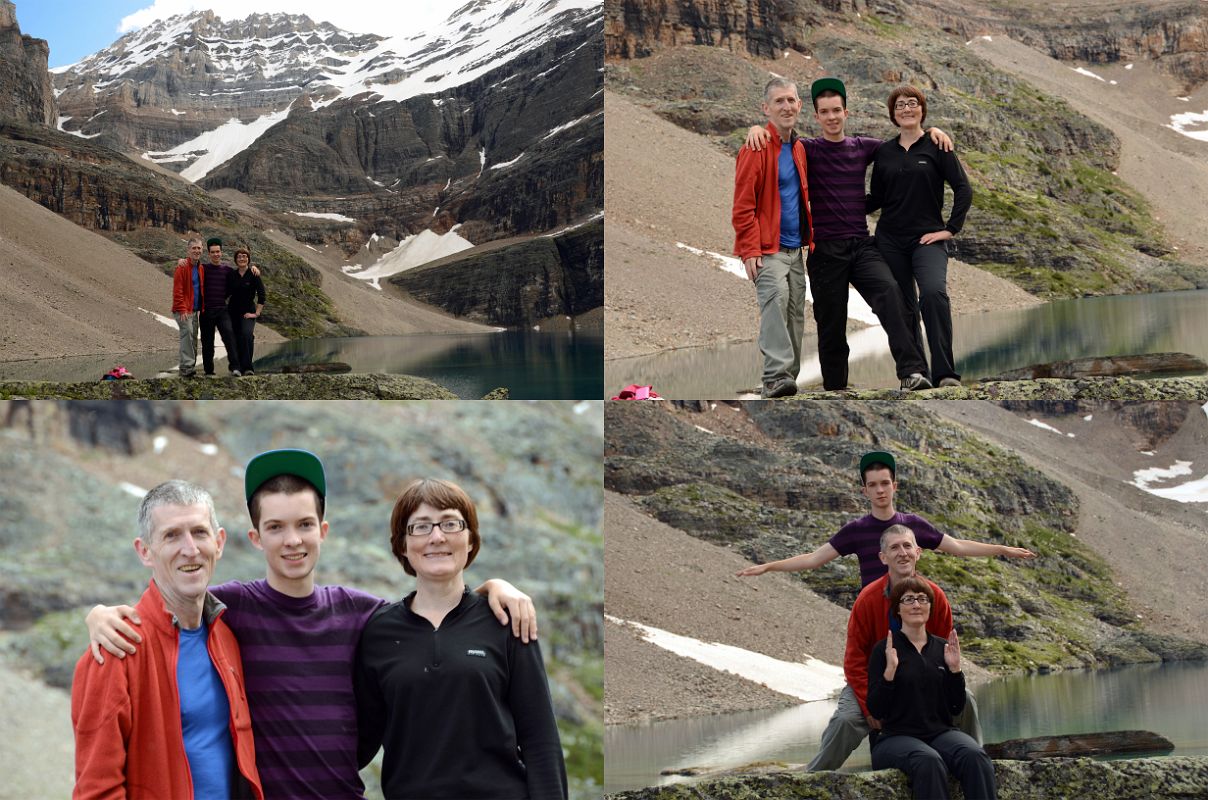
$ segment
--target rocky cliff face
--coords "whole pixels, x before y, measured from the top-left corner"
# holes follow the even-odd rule
[[[823,10],[818,3],[796,2],[790,6],[777,0],[708,0],[671,4],[654,0],[605,0],[605,54],[611,58],[638,58],[650,55],[658,49],[683,45],[710,45],[759,56],[773,56],[775,51],[794,41],[794,33],[817,23]]]
[[[926,25],[960,37],[962,42],[977,35],[1004,34],[1044,51],[1056,59],[1104,63],[1140,58],[1150,58],[1181,81],[1188,92],[1208,81],[1208,10],[1199,2],[1145,2],[1130,4],[1091,4],[1070,16],[1055,14],[1042,4],[971,2],[967,0],[926,0],[908,3],[903,0],[701,0],[675,4],[649,0],[605,0],[605,38],[607,58],[642,58],[662,49],[685,45],[710,45],[770,58],[784,48],[804,50],[811,30],[857,12],[891,24]]]
[[[967,39],[975,35],[1005,34],[1062,60],[1092,63],[1112,63],[1147,58],[1181,82],[1185,91],[1189,92],[1202,85],[1208,78],[1208,13],[1202,3],[1188,1],[1169,3],[1147,2],[1096,7],[1092,5],[1071,16],[1053,14],[1047,8],[1011,3],[982,4],[958,0],[931,0],[911,4],[910,13],[918,19],[930,21]]]
[[[84,228],[108,231],[122,231],[163,227],[185,232],[196,229],[208,221],[235,218],[229,209],[195,187],[151,172],[108,148],[90,141],[45,128],[0,121],[0,181]]]
[[[355,97],[314,111],[298,110],[202,182],[208,188],[230,187],[265,198],[271,206],[299,211],[299,195],[321,198],[323,209],[356,218],[369,233],[398,238],[430,228],[440,233],[461,222],[461,234],[475,243],[513,235],[553,230],[577,222],[603,208],[603,123],[600,21],[585,15],[582,27],[562,29],[546,43],[473,80],[440,93],[390,103]]]
[[[100,136],[105,144],[129,152],[164,151],[235,118],[245,123],[287,108],[302,92],[329,92],[332,70],[349,65],[372,51],[384,37],[371,34],[352,34],[301,15],[253,14],[242,20],[225,22],[209,10],[159,21],[121,37],[116,43],[55,74],[64,129],[89,136]]]
[[[554,237],[540,237],[493,251],[448,263],[409,270],[392,278],[390,282],[422,302],[442,308],[454,315],[493,325],[526,326],[552,317],[577,315],[603,305],[603,222],[596,222]]]
[[[15,5],[9,0],[0,0],[0,119],[11,119],[42,125],[54,125],[56,116],[54,93],[47,70],[49,47],[46,41],[21,34],[17,22]]]

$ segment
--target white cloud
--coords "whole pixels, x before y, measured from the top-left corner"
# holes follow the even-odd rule
[[[284,13],[307,16],[317,22],[329,22],[352,33],[373,33],[392,35],[422,30],[427,26],[442,21],[465,4],[466,0],[438,0],[434,3],[409,2],[388,4],[375,0],[343,0],[335,4],[329,0],[155,0],[151,4],[123,18],[118,27],[118,32],[123,34],[169,17],[201,10],[211,10],[225,21],[240,20],[254,13]]]

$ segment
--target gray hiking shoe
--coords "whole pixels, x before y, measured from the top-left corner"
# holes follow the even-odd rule
[[[959,387],[963,384],[957,378],[951,377],[945,377],[940,380],[938,385],[942,388],[947,387]]]
[[[796,383],[790,378],[783,378],[765,383],[763,388],[762,397],[766,399],[786,397],[795,395],[798,390]]]
[[[930,389],[934,388],[929,379],[924,375],[920,373],[914,373],[901,380],[901,390],[916,391]]]

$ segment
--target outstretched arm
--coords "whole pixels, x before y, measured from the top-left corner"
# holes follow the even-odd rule
[[[129,619],[134,625],[141,625],[141,620],[137,612],[132,606],[124,605],[112,607],[97,605],[87,615],[85,619],[89,634],[90,648],[93,657],[99,665],[104,663],[101,647],[123,660],[127,654],[134,654],[137,650],[132,642],[141,643],[141,635],[131,625],[122,620]]]
[[[743,577],[758,576],[770,571],[776,571],[789,572],[816,569],[835,559],[840,555],[836,549],[827,542],[811,553],[803,554],[778,561],[757,565],[750,566],[738,572],[737,576]]]
[[[500,579],[490,579],[474,590],[478,594],[485,595],[492,611],[501,624],[507,625],[510,617],[513,635],[526,643],[537,638],[537,621],[535,607],[530,597],[517,589],[507,581]]]
[[[978,542],[970,540],[957,539],[949,535],[945,534],[940,544],[936,549],[947,554],[968,557],[990,557],[1001,556],[1015,558],[1035,558],[1035,553],[1025,548]]]

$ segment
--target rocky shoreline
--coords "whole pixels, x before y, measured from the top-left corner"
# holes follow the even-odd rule
[[[165,378],[87,382],[0,381],[0,399],[44,398],[49,399],[248,399],[306,399],[310,400],[353,399],[458,399],[457,395],[435,382],[415,376],[384,374],[337,375],[329,374],[260,374],[239,378],[228,377],[191,379]],[[482,399],[507,399],[507,388],[499,388],[489,393]]]
[[[917,392],[909,392],[895,389],[852,390],[828,392],[819,389],[805,391],[788,400],[814,400],[827,399],[850,400],[924,400],[935,399],[958,400],[1096,400],[1161,401],[1172,400],[1208,402],[1208,376],[1144,379],[1125,377],[1093,377],[1073,379],[1043,378],[1028,380],[990,381],[975,382],[968,386],[939,388]]]
[[[1173,800],[1208,797],[1208,756],[1178,756],[1101,762],[1086,758],[1044,760],[1031,762],[998,760],[994,762],[999,800],[1042,800],[1095,797],[1129,800],[1154,797]],[[605,795],[611,800],[783,800],[905,800],[912,796],[904,773],[893,769],[862,773],[785,771],[782,764],[767,770],[689,784],[654,787]],[[956,783],[950,781],[950,797],[960,800],[965,796]]]

